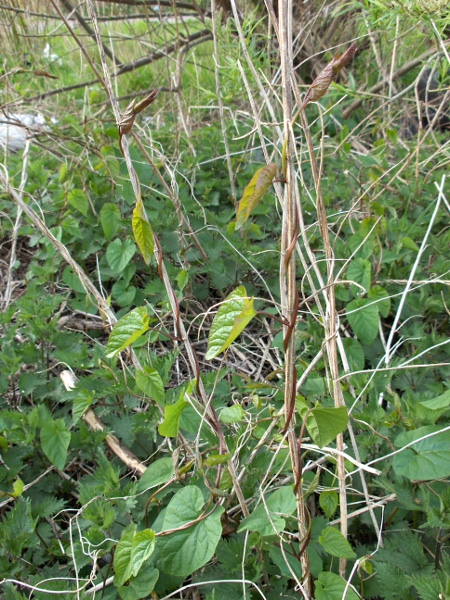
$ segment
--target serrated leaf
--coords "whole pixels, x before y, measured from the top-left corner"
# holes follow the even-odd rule
[[[120,212],[118,208],[115,204],[111,203],[105,203],[102,207],[100,214],[100,220],[105,237],[108,241],[112,239],[117,232],[119,228],[121,217]]]
[[[70,443],[71,435],[67,428],[63,419],[58,419],[55,421],[50,419],[44,423],[41,429],[40,436],[42,449],[44,453],[53,465],[59,470],[63,470],[64,468],[67,456],[67,451]]]
[[[115,325],[109,337],[106,350],[106,356],[110,358],[116,355],[129,346],[145,333],[149,330],[149,316],[145,307],[138,307],[120,319]]]
[[[145,561],[150,557],[154,550],[156,541],[154,531],[150,529],[146,529],[135,534],[132,544],[131,553],[132,575],[136,577]]]
[[[137,525],[132,523],[125,528],[122,533],[121,538],[118,543],[114,555],[114,563],[115,577],[114,582],[116,586],[122,585],[131,578],[133,565],[132,566],[131,557],[133,542],[137,527]]]
[[[359,596],[353,590],[349,585],[344,598],[344,592],[347,587],[346,581],[336,574],[329,572],[323,572],[319,574],[315,589],[315,600],[360,600]]]
[[[253,211],[259,203],[271,185],[277,170],[277,165],[272,163],[259,169],[246,187],[238,206],[235,229],[236,230],[240,229],[245,222],[246,222]]]
[[[163,382],[159,373],[156,369],[150,367],[144,366],[143,369],[136,372],[136,383],[140,390],[144,392],[148,397],[153,399],[160,404],[165,404],[165,390]]]
[[[163,457],[150,464],[140,479],[138,485],[138,492],[156,487],[169,481],[174,474],[174,468],[173,459],[170,457]]]
[[[363,298],[358,298],[348,303],[346,310],[348,320],[355,334],[360,342],[365,345],[371,345],[377,336],[379,325],[379,318],[378,309],[376,304],[372,304],[370,300]]]
[[[212,514],[205,519],[201,520],[189,527],[183,529],[181,528],[195,521],[201,516],[205,502],[202,492],[198,487],[190,485],[178,491],[169,503],[165,513],[163,525],[164,530],[179,530],[158,540],[158,545],[164,570],[168,574],[184,577],[188,576],[206,564],[212,557],[221,538],[222,532],[221,516],[224,510],[221,506],[216,508]]]
[[[164,437],[176,437],[179,432],[179,425],[182,412],[190,405],[189,402],[185,401],[183,396],[174,404],[165,406],[165,417],[163,423],[159,424],[158,430],[159,434]]]
[[[133,235],[146,264],[149,264],[154,252],[154,238],[151,226],[146,216],[144,207],[140,199],[136,204],[134,211],[133,209],[132,225]]]
[[[339,501],[338,493],[333,490],[327,490],[320,493],[319,500],[319,504],[324,513],[327,518],[331,518],[335,512],[337,508]]]
[[[220,421],[227,424],[241,422],[245,415],[245,412],[242,406],[236,404],[232,406],[224,408],[220,413],[219,418]]]
[[[244,286],[239,286],[224,300],[215,317],[211,328],[208,343],[208,347],[205,359],[211,360],[227,349],[231,344],[240,334],[251,320],[257,313],[253,307],[253,298],[248,298],[247,293]]]
[[[322,535],[317,539],[327,553],[333,556],[341,558],[356,558],[356,555],[349,543],[345,538],[340,531],[333,527],[327,527],[322,531]]]
[[[259,504],[255,510],[247,517],[242,521],[238,529],[238,533],[249,530],[256,531],[262,536],[269,536],[280,533],[285,528],[285,518],[293,513],[296,508],[296,499],[291,486],[285,486],[275,491],[266,499],[265,504]]]
[[[128,264],[136,252],[136,245],[130,240],[124,240],[116,239],[108,245],[106,252],[106,259],[112,271],[116,274],[120,274]]]
[[[84,191],[79,189],[74,189],[69,191],[67,197],[69,203],[85,216],[87,216],[89,206],[88,199]]]

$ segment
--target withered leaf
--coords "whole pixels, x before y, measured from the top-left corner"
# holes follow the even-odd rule
[[[334,58],[319,74],[313,82],[308,90],[302,105],[302,109],[311,102],[315,102],[321,98],[325,94],[334,78],[340,71],[343,67],[349,63],[353,57],[356,51],[356,44],[352,43],[345,53]]]

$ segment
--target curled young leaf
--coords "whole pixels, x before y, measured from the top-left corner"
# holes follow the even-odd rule
[[[58,77],[52,74],[47,71],[43,70],[34,70],[32,71],[33,75],[34,75],[38,77],[44,77],[52,79],[58,79]]]
[[[144,207],[140,199],[136,204],[133,214],[132,221],[132,230],[137,244],[146,264],[149,264],[154,252],[154,240],[152,228],[147,218]]]
[[[345,53],[342,54],[335,57],[332,63],[333,65],[333,70],[335,74],[339,73],[341,69],[347,65],[351,61],[355,54],[357,49],[356,44],[352,43]]]
[[[120,136],[121,136],[130,132],[135,121],[135,117],[154,101],[158,93],[158,90],[154,90],[138,103],[135,97],[125,110],[119,123],[119,132]]]
[[[235,229],[237,230],[241,228],[243,224],[247,221],[250,215],[262,199],[272,183],[277,170],[277,165],[273,163],[270,163],[257,171],[245,189],[239,204],[237,212],[236,224]]]
[[[334,58],[319,74],[313,82],[307,92],[302,107],[304,108],[311,102],[315,102],[321,98],[325,94],[335,75],[339,73],[342,68],[348,64],[353,57],[356,51],[356,44],[352,43],[345,53]]]

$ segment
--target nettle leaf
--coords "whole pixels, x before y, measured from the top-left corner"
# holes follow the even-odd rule
[[[273,163],[270,163],[257,171],[245,189],[242,197],[239,203],[237,213],[235,229],[238,230],[246,222],[253,211],[259,203],[271,185],[277,171],[277,165]]]
[[[365,298],[356,298],[347,305],[346,311],[348,320],[355,334],[361,343],[365,345],[371,345],[377,336],[379,325],[379,317],[377,305],[372,303],[372,301]]]
[[[248,298],[246,290],[244,286],[239,286],[224,300],[215,317],[211,327],[208,343],[208,347],[205,359],[211,360],[227,349],[240,334],[251,320],[258,313],[254,310],[253,303],[253,298]]]
[[[182,412],[191,404],[184,399],[184,393],[181,397],[175,404],[165,406],[165,417],[163,422],[159,425],[158,430],[159,434],[164,437],[176,437],[179,432],[179,425]]]
[[[165,391],[164,384],[159,373],[156,369],[146,366],[141,369],[136,372],[136,383],[140,390],[144,392],[149,397],[153,399],[160,404],[165,404]]]
[[[355,258],[349,263],[347,271],[347,278],[350,282],[354,282],[359,284],[368,292],[370,286],[371,280],[371,264],[368,260],[361,258]],[[354,293],[358,293],[361,289],[356,286],[353,286]]]
[[[106,259],[112,271],[116,274],[120,274],[128,264],[136,252],[136,246],[133,241],[116,239],[108,245],[106,252]]]
[[[329,572],[323,572],[318,575],[318,580],[315,585],[315,596],[316,600],[360,600],[358,595],[349,585],[345,596],[343,595],[347,585],[346,581],[336,574]]]
[[[116,355],[129,346],[149,330],[149,316],[145,307],[138,307],[130,312],[119,320],[115,325],[109,337],[106,349],[106,356],[110,358]]]
[[[116,204],[110,203],[105,203],[102,207],[100,214],[100,220],[105,237],[108,241],[112,239],[116,234],[119,229],[121,219],[121,215],[119,209]]]
[[[124,600],[137,600],[149,597],[153,591],[160,574],[157,568],[146,568],[141,570],[137,577],[131,577],[128,583],[128,585],[119,587],[118,590],[120,597]]]
[[[264,504],[259,504],[253,512],[242,521],[237,531],[240,533],[247,530],[256,531],[262,536],[269,536],[280,533],[285,527],[285,517],[290,515],[296,510],[296,499],[291,486],[285,486],[275,491],[266,499]]]
[[[140,199],[136,204],[135,208],[133,211],[132,224],[132,228],[135,240],[143,257],[146,264],[149,264],[154,252],[154,238],[152,229],[146,215],[144,207]]]
[[[387,318],[389,314],[391,305],[391,301],[388,293],[382,286],[378,285],[373,285],[368,294],[368,298],[373,301],[376,301],[376,306],[383,317]]]
[[[345,406],[328,408],[316,407],[310,410],[303,398],[297,398],[296,403],[296,407],[302,419],[306,419],[306,427],[310,435],[316,444],[321,447],[325,446],[334,440],[338,434],[344,431],[348,424],[348,412]]]
[[[446,431],[441,433],[435,433],[441,428],[434,426],[424,426],[412,431],[404,432],[397,437],[395,441],[395,445],[400,448],[413,441],[431,433],[437,434],[433,436],[421,441],[400,453],[394,456],[393,467],[396,474],[411,480],[423,480],[425,481],[443,478],[450,476],[450,431]]]
[[[327,490],[320,493],[319,500],[319,504],[327,518],[331,518],[335,512],[337,508],[339,500],[338,494],[333,490]]]
[[[322,535],[318,537],[318,541],[328,554],[341,558],[356,558],[356,555],[349,543],[339,530],[333,527],[327,527],[322,531]]]
[[[170,457],[163,457],[150,464],[140,479],[138,485],[138,492],[149,489],[164,484],[170,480],[174,474],[174,468],[173,459]]]
[[[84,191],[79,189],[74,189],[69,191],[67,197],[69,203],[85,216],[87,216],[89,206],[88,199]]]
[[[71,435],[67,428],[63,419],[58,419],[55,421],[51,419],[45,422],[41,429],[40,436],[42,449],[44,453],[53,465],[59,470],[63,470],[66,462],[68,448],[70,443]]]
[[[211,515],[184,529],[182,527],[197,520],[202,514],[205,505],[205,501],[202,492],[198,487],[190,485],[177,492],[168,504],[164,517],[163,526],[164,531],[179,529],[179,530],[162,537],[158,541],[162,564],[165,573],[182,577],[186,577],[206,564],[212,557],[221,538],[222,532],[221,516],[224,510],[221,506],[217,507]]]

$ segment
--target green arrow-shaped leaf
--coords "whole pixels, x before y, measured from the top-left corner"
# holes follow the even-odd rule
[[[116,274],[118,274],[122,272],[128,264],[136,251],[136,245],[130,240],[124,240],[116,239],[108,245],[106,252],[106,259],[112,271]]]
[[[296,401],[296,408],[303,420],[305,420],[306,428],[316,444],[322,447],[327,445],[335,439],[337,435],[346,429],[348,422],[348,412],[345,406],[327,408],[317,407],[309,409],[304,398],[298,397]]]
[[[174,404],[165,406],[165,417],[163,423],[159,424],[158,430],[159,434],[164,437],[176,437],[179,432],[179,425],[182,412],[190,405],[189,402],[185,401],[182,393],[181,398]]]
[[[173,459],[170,457],[165,457],[155,461],[154,463],[150,464],[140,479],[138,485],[138,492],[152,488],[165,483],[170,480],[174,473],[174,468]]]
[[[114,555],[115,585],[118,586],[123,585],[131,577],[133,566],[131,561],[131,557],[133,542],[137,527],[137,524],[129,524],[123,531],[120,539],[117,545]]]
[[[316,584],[315,595],[316,600],[360,600],[359,597],[351,587],[347,585],[346,581],[336,574],[329,572],[323,572],[319,574]],[[343,592],[347,589],[345,596]]]
[[[159,577],[159,573],[158,569],[152,568],[146,568],[141,570],[138,576],[130,578],[128,585],[119,587],[118,590],[120,597],[124,600],[138,600],[142,598],[150,597],[151,592],[152,592]]]
[[[377,305],[372,303],[372,301],[365,298],[356,298],[347,305],[346,311],[348,320],[354,332],[361,343],[365,345],[371,345],[375,339],[378,333],[379,323],[379,317]]]
[[[395,443],[396,447],[402,447],[426,435],[435,433],[437,434],[418,442],[395,456],[393,462],[393,468],[397,475],[403,476],[411,480],[431,480],[443,478],[450,476],[450,431],[446,431],[441,433],[437,433],[440,428],[436,426],[424,426],[412,431],[404,432],[396,438]]]
[[[158,545],[164,570],[168,574],[185,577],[202,567],[212,558],[222,534],[221,516],[223,512],[223,507],[218,507],[211,515],[184,529],[182,527],[197,520],[202,514],[205,502],[201,490],[195,486],[187,486],[181,490],[179,490],[168,504],[164,518],[163,526],[164,530],[180,530],[158,539]]]
[[[150,557],[154,550],[155,546],[155,532],[150,529],[146,529],[135,534],[132,542],[131,553],[132,574],[135,578],[137,576],[144,562]]]
[[[149,397],[153,399],[160,404],[164,404],[165,400],[165,391],[163,382],[159,373],[156,369],[144,365],[143,369],[136,372],[136,383],[140,390],[144,392]]]
[[[280,533],[285,527],[285,517],[290,515],[295,511],[296,505],[296,500],[291,486],[285,486],[272,493],[266,500],[264,504],[259,504],[252,513],[242,521],[238,529],[238,533],[249,530],[256,531],[263,536],[269,536]]]

